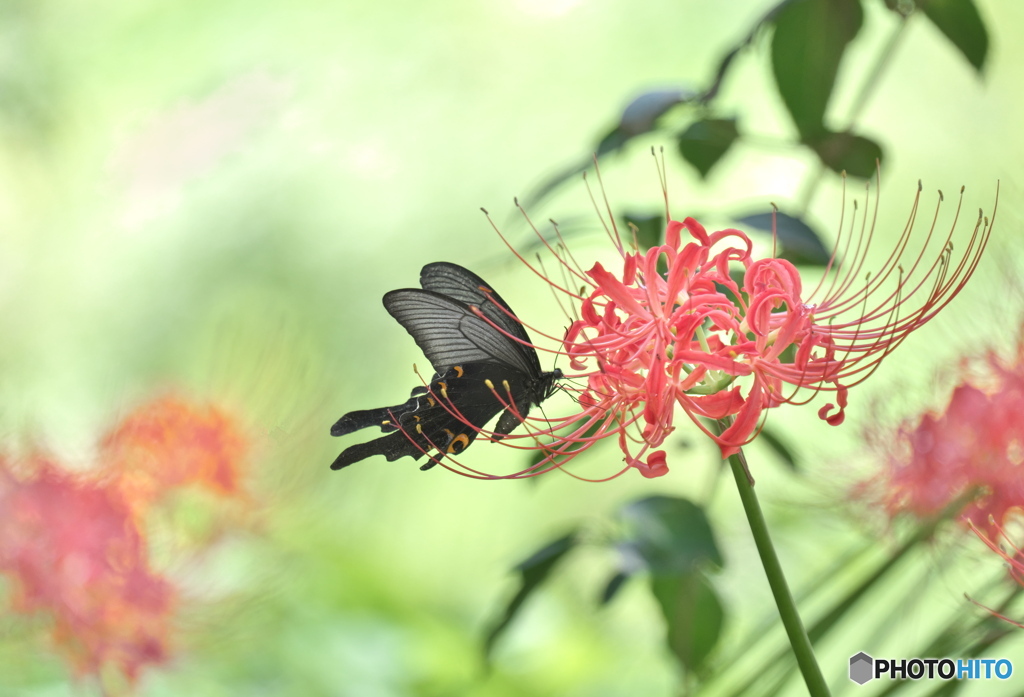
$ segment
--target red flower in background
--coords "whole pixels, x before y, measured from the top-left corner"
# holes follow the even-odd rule
[[[540,238],[561,264],[566,283],[533,269],[580,310],[561,343],[575,373],[565,377],[585,381],[585,387],[569,386],[582,410],[562,419],[526,419],[536,427],[532,433],[506,436],[506,445],[527,437],[547,455],[531,468],[514,476],[532,476],[562,465],[605,436],[616,434],[627,464],[649,478],[667,473],[666,451],[656,449],[674,429],[674,412],[678,405],[719,447],[726,458],[757,435],[763,410],[786,403],[799,404],[800,389],[835,392],[837,405],[827,404],[818,414],[834,426],[843,421],[848,389],[870,375],[884,357],[952,300],[971,276],[988,241],[992,226],[980,212],[972,235],[957,258],[952,257],[955,218],[947,236],[933,240],[934,219],[916,255],[906,259],[920,199],[920,184],[908,222],[888,258],[871,274],[864,273],[874,233],[873,220],[863,219],[859,237],[838,242],[822,282],[805,295],[800,274],[790,262],[776,258],[754,259],[750,239],[737,229],[709,233],[693,218],[668,223],[664,243],[645,252],[627,252],[613,223],[610,234],[624,262],[621,274],[610,273],[600,262],[584,272],[559,239],[558,250]],[[732,422],[721,434],[708,430],[701,419]],[[830,274],[841,252],[845,259],[842,269]],[[742,271],[742,283],[733,280],[733,271]]]
[[[21,613],[45,612],[53,617],[52,637],[56,647],[71,660],[76,672],[100,675],[106,666],[114,666],[132,683],[142,668],[166,661],[170,653],[171,622],[180,603],[173,579],[150,567],[146,537],[147,512],[180,487],[199,486],[224,497],[242,498],[242,463],[251,447],[238,421],[222,409],[168,396],[142,405],[119,422],[101,441],[99,466],[85,475],[72,475],[44,457],[34,457],[28,477],[16,477],[8,460],[0,460],[0,571],[13,579],[12,610]]]
[[[142,405],[122,419],[101,441],[100,457],[104,467],[113,477],[133,507],[143,510],[172,488],[196,485],[223,496],[242,496],[240,467],[249,449],[249,443],[237,420],[220,408],[209,404],[199,405],[177,397],[167,396]]]
[[[36,471],[28,478],[20,481],[10,473],[7,461],[0,462],[0,569],[13,580],[12,609],[20,613],[43,611],[53,617],[52,638],[56,647],[69,658],[78,672],[98,674],[104,665],[115,665],[132,681],[142,667],[164,661],[168,656],[171,618],[176,604],[176,593],[171,583],[149,568],[145,543],[128,506],[116,489],[73,476],[46,459],[35,460]]]
[[[892,515],[907,511],[922,518],[937,515],[960,498],[967,497],[961,514],[966,522],[994,539],[1013,513],[1024,512],[1024,404],[1024,345],[1022,341],[1013,364],[1005,365],[990,355],[985,362],[987,376],[980,387],[966,381],[955,388],[948,404],[941,413],[924,415],[919,421],[905,424],[898,435],[900,446],[891,456],[884,484],[886,505]]]

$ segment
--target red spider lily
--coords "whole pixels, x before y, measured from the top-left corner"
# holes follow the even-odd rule
[[[28,478],[20,481],[10,473],[8,463],[0,460],[0,569],[12,578],[11,608],[18,613],[45,612],[52,616],[52,639],[57,648],[69,657],[78,672],[97,674],[106,666],[118,667],[129,680],[134,680],[142,667],[159,663],[167,659],[171,617],[177,600],[171,584],[148,568],[146,547],[129,508],[116,489],[73,476],[43,458],[35,458],[36,471]]]
[[[198,405],[176,397],[168,396],[143,404],[124,418],[102,439],[100,458],[134,508],[141,511],[171,488],[192,485],[198,485],[221,495],[237,495],[241,494],[240,465],[248,449],[248,442],[237,420],[221,409],[212,405]]]
[[[1003,365],[992,355],[986,361],[988,377],[983,388],[965,382],[954,389],[948,405],[941,414],[926,414],[918,421],[905,424],[898,435],[899,448],[890,448],[889,470],[884,483],[886,505],[892,515],[905,511],[921,517],[935,516],[959,498],[967,499],[961,515],[972,526],[993,536],[1013,511],[1024,509],[1024,424],[1020,417],[1024,410],[1024,346],[1022,342],[1014,365]]]
[[[935,236],[939,206],[916,255],[907,257],[922,189],[919,184],[908,222],[887,259],[870,274],[866,273],[878,207],[858,221],[856,206],[847,241],[839,240],[823,278],[809,294],[804,292],[800,272],[788,261],[772,257],[755,259],[749,237],[737,229],[709,233],[694,218],[668,222],[664,243],[645,251],[628,251],[613,223],[608,233],[622,259],[622,271],[614,274],[598,262],[587,271],[577,264],[559,235],[556,247],[537,234],[559,263],[565,283],[530,266],[579,312],[560,344],[575,373],[565,377],[584,382],[584,386],[566,386],[579,403],[580,412],[560,419],[527,419],[534,431],[505,437],[506,444],[528,437],[535,442],[522,448],[543,450],[545,456],[536,466],[511,476],[532,476],[562,465],[606,435],[617,435],[627,465],[652,478],[667,473],[666,451],[656,449],[673,430],[677,405],[729,456],[757,435],[764,410],[786,403],[801,404],[800,389],[836,392],[836,405],[827,404],[818,414],[831,425],[842,424],[849,388],[864,380],[909,334],[935,316],[961,290],[974,271],[989,239],[992,226],[980,211],[973,232],[956,258],[953,239],[963,196],[947,236]],[[704,419],[729,423],[721,434],[705,426]],[[742,284],[733,279],[732,271],[743,271]],[[487,476],[467,468],[470,476]]]

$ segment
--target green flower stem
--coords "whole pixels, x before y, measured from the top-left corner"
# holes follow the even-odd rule
[[[814,697],[827,697],[830,693],[813,652],[812,646],[797,610],[770,537],[765,520],[751,482],[743,453],[741,451],[729,459],[739,493],[761,560],[798,665],[802,673],[810,695]]]

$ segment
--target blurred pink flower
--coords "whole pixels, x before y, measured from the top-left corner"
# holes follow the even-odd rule
[[[127,505],[115,489],[71,475],[43,457],[33,459],[34,472],[26,478],[16,479],[7,460],[0,461],[0,569],[12,579],[11,609],[19,613],[44,612],[52,616],[52,639],[57,649],[68,657],[78,672],[97,674],[106,666],[116,666],[132,682],[144,666],[162,663],[168,658],[171,617],[177,602],[172,584],[148,568],[146,544]]]
[[[13,579],[12,610],[21,613],[45,612],[53,617],[52,638],[57,649],[69,658],[77,672],[100,675],[107,665],[117,668],[132,683],[143,668],[169,659],[172,621],[179,602],[173,581],[150,568],[144,531],[151,522],[146,514],[180,487],[197,486],[222,497],[247,500],[242,488],[242,466],[250,444],[237,419],[221,408],[169,396],[146,402],[118,422],[100,442],[98,467],[83,475],[73,475],[42,455],[29,459],[27,476],[0,457],[0,571]]]
[[[1024,509],[1024,421],[1019,416],[1024,413],[1024,343],[1020,343],[1013,362],[1005,364],[990,354],[983,363],[987,375],[979,387],[966,380],[954,389],[949,402],[941,412],[926,414],[918,420],[905,423],[899,431],[896,447],[886,448],[889,455],[888,469],[882,484],[887,508],[892,515],[908,512],[920,517],[935,516],[959,499],[966,497],[961,515],[965,521],[991,537],[1005,524],[1010,514]]]

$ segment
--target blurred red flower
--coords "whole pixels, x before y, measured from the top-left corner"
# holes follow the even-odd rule
[[[26,479],[15,478],[6,459],[0,462],[0,569],[12,579],[11,610],[20,613],[43,611],[53,617],[52,638],[57,648],[70,659],[78,672],[98,674],[105,665],[117,666],[129,680],[134,680],[142,667],[163,662],[168,658],[170,625],[177,598],[171,584],[148,567],[146,544],[127,505],[116,489],[69,474],[47,459],[37,456],[32,463],[34,470]]]
[[[890,447],[888,469],[884,482],[886,506],[892,515],[907,511],[922,518],[937,515],[960,498],[966,499],[959,516],[994,540],[1013,512],[1024,510],[1024,402],[1024,343],[1020,343],[1014,360],[1006,365],[991,354],[982,364],[985,377],[966,380],[954,389],[949,402],[940,413],[928,414],[902,425],[896,447]]]
[[[150,568],[145,531],[152,521],[145,514],[181,487],[198,486],[219,495],[243,499],[241,466],[250,446],[237,420],[214,405],[201,405],[176,397],[164,397],[140,405],[109,431],[100,442],[98,467],[84,474],[71,474],[46,457],[36,456],[17,469],[0,457],[0,571],[13,579],[12,610],[19,613],[43,612],[52,616],[52,640],[79,673],[101,675],[104,667],[114,666],[133,684],[142,668],[168,660],[173,615],[180,603],[172,580]]]
[[[238,421],[222,409],[210,404],[199,405],[174,396],[167,396],[143,404],[126,416],[101,439],[100,458],[103,465],[134,508],[142,511],[172,488],[196,485],[223,496],[239,496],[243,494],[240,468],[249,449],[249,444]]]

